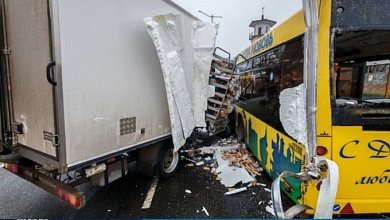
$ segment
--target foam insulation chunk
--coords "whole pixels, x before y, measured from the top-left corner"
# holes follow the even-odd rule
[[[181,56],[182,31],[181,24],[182,19],[181,15],[168,14],[166,15],[161,15],[145,18],[144,21],[147,26],[148,31],[155,45],[162,69],[166,90],[170,116],[174,149],[176,151],[185,144],[185,139],[190,136],[195,126],[195,122],[192,107],[192,102],[188,91],[183,68],[183,62]]]
[[[192,106],[194,113],[196,127],[206,127],[205,116],[205,112],[207,109],[207,99],[209,91],[209,87],[208,83],[209,79],[210,69],[211,62],[213,58],[213,53],[215,46],[217,32],[218,28],[218,24],[206,22],[198,21],[194,21],[192,28],[192,40],[191,40],[194,50],[194,79],[193,90],[194,98],[193,96]]]
[[[285,130],[288,134],[299,142],[300,142],[307,146],[307,135],[306,120],[305,99],[305,95],[304,84],[299,85],[299,86],[283,90],[280,94],[280,119]]]

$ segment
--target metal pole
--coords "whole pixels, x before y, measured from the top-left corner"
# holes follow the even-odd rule
[[[215,16],[212,14],[213,15],[209,15],[199,10],[199,12],[211,18],[211,22],[213,22],[213,19],[216,18],[222,18],[222,16]]]
[[[4,102],[5,106],[6,109],[4,109],[6,113],[5,115],[6,119],[6,131],[2,131],[5,132],[12,132],[12,127],[11,125],[13,121],[13,116],[12,95],[11,89],[10,62],[10,50],[8,47],[7,30],[6,23],[5,6],[5,2],[6,1],[2,0],[1,4],[2,10],[2,14],[3,36],[3,42],[4,46],[3,53],[4,57],[5,85],[5,98]]]

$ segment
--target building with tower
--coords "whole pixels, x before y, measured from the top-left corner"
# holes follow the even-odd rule
[[[267,19],[264,18],[264,6],[262,9],[262,13],[261,20],[253,20],[248,26],[253,28],[253,30],[249,35],[249,40],[251,40],[251,44],[252,43],[259,38],[269,31],[276,23],[276,21],[274,21]]]

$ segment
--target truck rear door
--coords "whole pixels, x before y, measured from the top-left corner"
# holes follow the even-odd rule
[[[44,0],[24,1],[26,0],[4,0],[6,36],[10,53],[10,86],[12,93],[12,105],[11,112],[14,118],[13,121],[17,124],[22,125],[22,129],[12,129],[17,133],[18,143],[45,155],[57,157],[56,150],[51,141],[48,141],[55,132],[54,95],[53,85],[48,82],[46,74],[47,65],[52,61],[51,34],[49,8],[48,1]]]

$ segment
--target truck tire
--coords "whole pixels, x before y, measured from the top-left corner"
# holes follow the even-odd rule
[[[158,163],[157,161],[156,171],[157,177],[161,179],[165,179],[171,177],[177,170],[179,166],[180,156],[179,157],[179,152],[174,152],[173,145],[171,141],[170,141],[166,143],[165,143],[160,150],[158,157]]]

